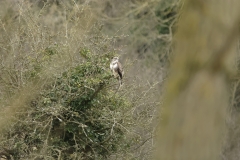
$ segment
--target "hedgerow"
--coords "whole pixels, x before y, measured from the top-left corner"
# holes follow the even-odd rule
[[[124,38],[124,35],[116,35],[111,37],[101,32],[103,25],[91,15],[91,10],[87,4],[62,2],[56,6],[54,3],[44,3],[41,9],[36,9],[35,3],[25,2],[0,5],[8,7],[2,9],[0,23],[1,27],[0,48],[1,55],[0,64],[0,102],[1,106],[0,121],[1,134],[0,141],[0,156],[18,160],[33,159],[106,159],[127,159],[137,157],[142,154],[144,150],[141,146],[152,149],[151,143],[153,128],[152,124],[153,116],[157,103],[150,98],[156,89],[154,84],[139,84],[138,77],[127,74],[128,68],[132,65],[132,61],[127,61],[124,67],[126,74],[123,81],[124,85],[119,88],[119,84],[110,71],[109,64],[113,56],[119,55],[114,44],[120,38]],[[51,19],[56,22],[52,24],[47,21]],[[53,13],[53,16],[50,11],[59,6]],[[61,16],[60,11],[66,14]]]

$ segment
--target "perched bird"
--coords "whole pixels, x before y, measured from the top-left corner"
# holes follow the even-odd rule
[[[119,61],[119,57],[114,57],[111,62],[110,65],[110,69],[112,70],[113,74],[116,78],[118,77],[120,85],[122,85],[123,72],[124,74],[121,63]]]

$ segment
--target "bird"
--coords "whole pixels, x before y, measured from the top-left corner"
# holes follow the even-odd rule
[[[124,74],[123,69],[121,63],[119,61],[119,57],[113,57],[113,59],[111,61],[110,65],[110,69],[111,69],[113,74],[117,79],[117,76],[119,80],[119,84],[122,85],[123,72]]]

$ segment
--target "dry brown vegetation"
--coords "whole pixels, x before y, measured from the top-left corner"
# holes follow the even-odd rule
[[[156,93],[156,87],[160,82],[152,80],[150,84],[135,75],[124,77],[124,87],[117,89],[118,82],[112,77],[109,68],[109,63],[112,56],[121,54],[116,46],[116,42],[127,36],[117,32],[113,35],[102,32],[104,25],[98,18],[92,7],[95,3],[72,1],[50,1],[46,2],[40,1],[1,1],[1,48],[1,75],[0,79],[1,89],[1,119],[0,123],[1,133],[0,154],[9,159],[122,159],[149,157],[152,149],[153,125],[153,117],[156,107],[159,103],[152,98]],[[134,61],[126,60],[124,69],[127,74]]]
[[[44,159],[48,160],[53,159],[63,160],[72,159],[162,159],[167,160],[184,159],[219,159],[238,160],[240,156],[239,151],[239,78],[238,74],[239,66],[239,41],[237,46],[236,41],[239,36],[238,0],[230,2],[211,0],[204,2],[200,0],[187,1],[173,0],[73,0],[69,1],[57,0],[2,0],[0,4],[0,135],[0,158],[19,160],[31,159],[36,160]],[[113,78],[109,69],[109,63],[112,57],[119,55],[125,70],[123,87],[119,88],[117,80]],[[160,134],[155,135],[156,125]]]

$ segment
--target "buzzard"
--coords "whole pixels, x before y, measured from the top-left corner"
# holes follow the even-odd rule
[[[116,78],[118,77],[120,85],[122,85],[123,71],[121,63],[119,61],[119,57],[114,57],[111,62],[110,65],[110,69],[111,69],[113,74]]]

